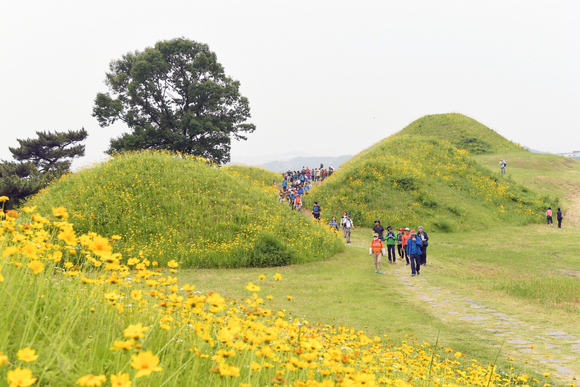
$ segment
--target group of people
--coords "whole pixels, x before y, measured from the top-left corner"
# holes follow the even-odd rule
[[[351,243],[350,238],[352,229],[354,228],[354,223],[350,216],[346,212],[342,212],[342,217],[340,222],[340,226],[342,229],[344,238],[346,239],[346,243]],[[329,227],[339,233],[339,226],[334,215],[329,223]],[[314,204],[317,205],[317,203]]]
[[[546,211],[547,221],[547,225],[549,226],[553,226],[553,213],[551,207],[548,207],[548,210]],[[558,223],[558,228],[561,228],[561,226],[563,218],[563,213],[561,209],[562,208],[558,208],[556,215]]]
[[[300,171],[293,171],[289,170],[283,174],[284,181],[289,181],[292,185],[297,179],[300,183],[322,181],[331,176],[334,171],[332,166],[327,169],[325,169],[323,164],[321,163],[319,168],[312,168],[304,167],[304,165]]]
[[[388,256],[389,263],[396,264],[396,259],[395,246],[397,246],[397,252],[400,260],[406,259],[406,265],[410,265],[412,276],[420,275],[420,268],[426,266],[427,260],[427,250],[429,238],[423,227],[419,226],[417,231],[406,228],[400,228],[399,233],[395,234],[393,227],[388,226],[386,232],[379,219],[377,219],[373,228],[373,239],[370,244],[369,249],[369,255],[372,255],[374,259],[375,272],[382,275],[382,256]]]
[[[299,180],[295,180],[296,184],[289,185],[286,179],[282,184],[283,189],[279,193],[279,201],[282,203],[286,203],[290,206],[292,210],[296,210],[300,212],[302,208],[303,197],[308,194],[312,187],[311,182],[305,182],[303,183]]]

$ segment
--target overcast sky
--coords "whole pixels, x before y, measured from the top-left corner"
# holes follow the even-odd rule
[[[59,131],[84,128],[88,130],[87,150],[82,164],[102,158],[111,137],[116,137],[128,129],[121,124],[102,129],[91,115],[95,94],[108,91],[103,83],[109,62],[128,52],[155,45],[156,41],[182,37],[209,44],[228,75],[240,81],[242,94],[249,98],[255,131],[245,142],[233,142],[232,161],[263,163],[283,153],[334,156],[357,153],[426,114],[457,112],[473,117],[509,139],[535,149],[559,153],[580,149],[580,1],[314,1],[144,1],[14,1],[3,4],[0,14],[0,113],[2,135],[0,159],[12,159],[8,147],[17,145],[16,138],[33,137],[36,130]]]

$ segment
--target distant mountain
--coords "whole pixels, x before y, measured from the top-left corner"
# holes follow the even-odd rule
[[[524,150],[525,149],[533,153],[546,154],[552,154],[551,152],[541,151],[537,150],[524,146]]]
[[[344,155],[336,157],[325,156],[319,157],[297,157],[287,160],[278,160],[265,163],[260,166],[272,171],[283,173],[289,170],[299,170],[303,167],[314,168],[319,168],[321,163],[323,164],[325,168],[332,166],[334,169],[338,169],[342,163],[350,159],[353,155]]]

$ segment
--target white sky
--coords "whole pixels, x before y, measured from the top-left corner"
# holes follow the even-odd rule
[[[311,1],[109,1],[13,1],[2,5],[0,13],[0,79],[1,159],[12,159],[7,146],[17,146],[16,138],[33,137],[36,130],[60,131],[85,127],[89,133],[86,155],[81,164],[102,158],[110,140],[127,129],[121,124],[102,129],[91,115],[95,94],[108,91],[103,82],[110,61],[132,50],[142,50],[160,40],[183,37],[208,44],[231,77],[240,81],[242,92],[249,99],[256,130],[247,141],[233,144],[232,161],[276,159],[276,154],[294,152],[332,156],[355,154],[425,114],[459,112],[474,118],[508,138],[535,149],[556,152],[580,150],[580,22],[580,2],[576,1]]]

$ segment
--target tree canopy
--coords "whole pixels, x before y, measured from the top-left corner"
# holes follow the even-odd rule
[[[215,53],[209,50],[208,45],[181,38],[167,41],[161,41],[141,52],[137,51],[128,53],[110,63],[105,82],[109,89],[108,93],[97,93],[93,113],[102,128],[110,125],[118,120],[125,123],[131,131],[111,140],[109,154],[119,151],[142,149],[163,149],[199,155],[219,163],[224,163],[230,160],[231,139],[247,140],[243,134],[255,131],[255,125],[245,122],[251,117],[248,99],[239,93],[240,83],[227,76]]]
[[[6,161],[0,161],[0,196],[8,196],[11,200],[7,203],[7,207],[14,207],[27,197],[35,194],[45,187],[53,180],[68,172],[74,158],[84,156],[85,146],[77,143],[85,140],[89,134],[83,129],[78,131],[58,132],[36,132],[38,138],[18,140],[20,146],[16,148],[9,148],[14,158],[20,162]]]

